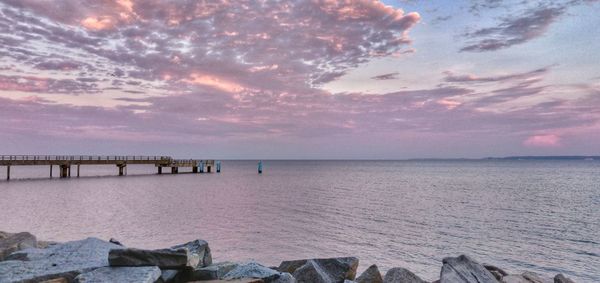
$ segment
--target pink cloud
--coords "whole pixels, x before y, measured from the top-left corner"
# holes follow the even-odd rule
[[[545,135],[534,135],[527,138],[523,143],[525,146],[536,147],[556,147],[561,146],[561,139],[559,136],[552,134],[547,134]]]

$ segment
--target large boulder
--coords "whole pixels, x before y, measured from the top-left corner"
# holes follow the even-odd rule
[[[427,281],[425,281],[410,271],[406,269],[398,267],[397,268],[393,268],[388,271],[385,276],[383,282],[386,283],[427,283]]]
[[[544,277],[538,274],[531,272],[524,272],[523,274],[517,275],[511,274],[513,275],[507,275],[503,277],[501,282],[506,283],[552,283],[553,281],[552,279]]]
[[[296,282],[294,278],[288,273],[282,273],[259,264],[255,262],[249,262],[238,265],[227,273],[222,279],[229,280],[239,279],[246,278],[252,278],[261,279],[267,283],[289,283]]]
[[[0,261],[4,260],[7,256],[14,252],[27,248],[33,248],[37,246],[37,241],[35,236],[27,232],[16,233],[14,234],[4,232],[0,232]]]
[[[554,283],[575,283],[574,281],[566,277],[562,274],[557,274],[554,278]]]
[[[235,268],[239,265],[238,263],[228,262],[220,262],[222,263],[217,263],[204,267],[200,268],[196,268],[189,272],[189,274],[185,277],[187,281],[202,280],[214,280],[223,279],[227,273]]]
[[[93,283],[116,282],[154,283],[161,277],[161,270],[157,267],[149,267],[104,267],[80,274],[75,278],[75,282],[82,283]]]
[[[170,283],[177,282],[181,281],[179,279],[180,275],[185,271],[179,270],[174,270],[169,269],[165,270],[161,270],[161,274],[160,279],[161,279],[163,283]]]
[[[356,271],[359,261],[356,257],[345,257],[343,258],[310,259],[287,261],[282,262],[277,269],[281,272],[291,273],[294,278],[299,282],[344,282],[345,279],[354,280],[356,276]]]
[[[383,283],[383,279],[381,274],[377,266],[378,265],[373,264],[368,268],[357,278],[356,278],[355,282],[360,283]]]
[[[319,265],[316,261],[312,260],[308,260],[306,263],[299,268],[297,268],[293,274],[294,278],[299,282],[304,283],[304,282],[311,283],[329,283],[344,282],[347,280],[343,278],[332,278],[325,270],[321,269]]]
[[[494,276],[480,264],[465,255],[462,255],[458,257],[448,257],[443,259],[443,264],[440,277],[440,283],[453,283],[457,282],[472,283],[496,283],[498,282]]]
[[[8,260],[0,262],[0,282],[42,281],[62,277],[68,278],[70,280],[81,273],[89,271],[96,268],[108,266],[108,254],[111,249],[117,249],[123,247],[95,238],[88,238],[83,240],[68,242],[49,246],[48,248],[42,249],[34,248],[21,250],[9,255]]]
[[[503,277],[508,275],[509,274],[502,269],[493,265],[484,265],[486,264],[482,265],[498,280],[500,281]]]
[[[157,266],[162,269],[178,269],[193,268],[195,260],[189,256],[189,252],[186,248],[176,249],[147,250],[131,248],[124,249],[114,249],[109,251],[108,258],[110,266]]]
[[[175,246],[170,249],[176,249],[186,248],[190,255],[190,264],[194,267],[204,267],[208,266],[212,264],[212,258],[211,251],[207,242],[203,240],[198,239],[187,243]]]

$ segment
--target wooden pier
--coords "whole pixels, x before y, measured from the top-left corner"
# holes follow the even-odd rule
[[[79,177],[81,165],[113,165],[117,167],[119,176],[123,176],[127,174],[127,165],[155,165],[158,174],[162,174],[164,167],[171,168],[171,174],[178,174],[179,168],[183,167],[192,168],[192,173],[211,173],[215,167],[215,160],[183,159],[175,159],[169,156],[101,156],[61,155],[2,155],[0,158],[0,166],[6,166],[7,170],[7,180],[10,180],[11,166],[49,166],[50,177],[53,177],[52,171],[54,166],[58,166],[60,178],[66,178],[71,177],[71,168],[76,166],[76,176]]]

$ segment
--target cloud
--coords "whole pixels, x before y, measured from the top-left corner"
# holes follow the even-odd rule
[[[397,72],[393,72],[395,73],[390,73],[379,75],[372,77],[371,78],[371,79],[376,80],[391,80],[398,79],[399,73]]]
[[[596,86],[560,86],[543,83],[550,67],[525,72],[482,74],[446,73],[439,86],[382,93],[333,93],[321,88],[323,84],[336,80],[358,66],[376,58],[391,56],[404,56],[403,52],[412,51],[409,33],[421,17],[416,13],[408,13],[377,1],[221,1],[209,2],[187,1],[133,1],[101,2],[8,0],[0,4],[0,54],[3,58],[0,80],[0,115],[8,122],[0,124],[0,130],[21,140],[51,138],[148,141],[175,144],[211,142],[215,145],[237,142],[251,148],[259,141],[295,144],[320,140],[326,145],[337,139],[351,146],[364,137],[395,150],[398,142],[409,139],[437,141],[459,136],[482,137],[489,140],[510,139],[519,143],[532,133],[562,133],[559,128],[589,127],[599,120],[598,101],[588,99],[599,92]],[[374,75],[373,80],[396,79],[401,73]],[[560,99],[551,97],[559,86],[571,96]],[[2,139],[0,147],[10,148],[9,139]]]
[[[545,134],[543,135],[534,135],[527,138],[523,143],[525,146],[536,147],[556,147],[561,146],[561,139],[559,136],[552,134]]]
[[[544,67],[529,72],[512,74],[493,76],[478,76],[471,74],[462,75],[458,75],[451,71],[444,71],[445,76],[444,81],[454,83],[479,83],[502,82],[520,80],[532,79],[540,77],[544,75],[550,71],[551,67]]]
[[[561,16],[566,12],[567,6],[558,6],[554,7],[548,6],[540,6],[526,10],[524,13],[517,15],[511,15],[503,18],[497,26],[479,29],[465,34],[464,36],[470,39],[473,42],[461,48],[461,51],[472,52],[480,52],[493,51],[510,47],[516,45],[522,44],[545,34],[549,27]]]

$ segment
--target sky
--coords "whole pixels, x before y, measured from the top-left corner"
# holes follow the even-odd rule
[[[124,154],[226,159],[352,159],[467,158],[522,155],[600,155],[600,0],[557,0],[373,1],[359,0],[263,1],[55,0],[0,0],[0,150],[2,154]]]

